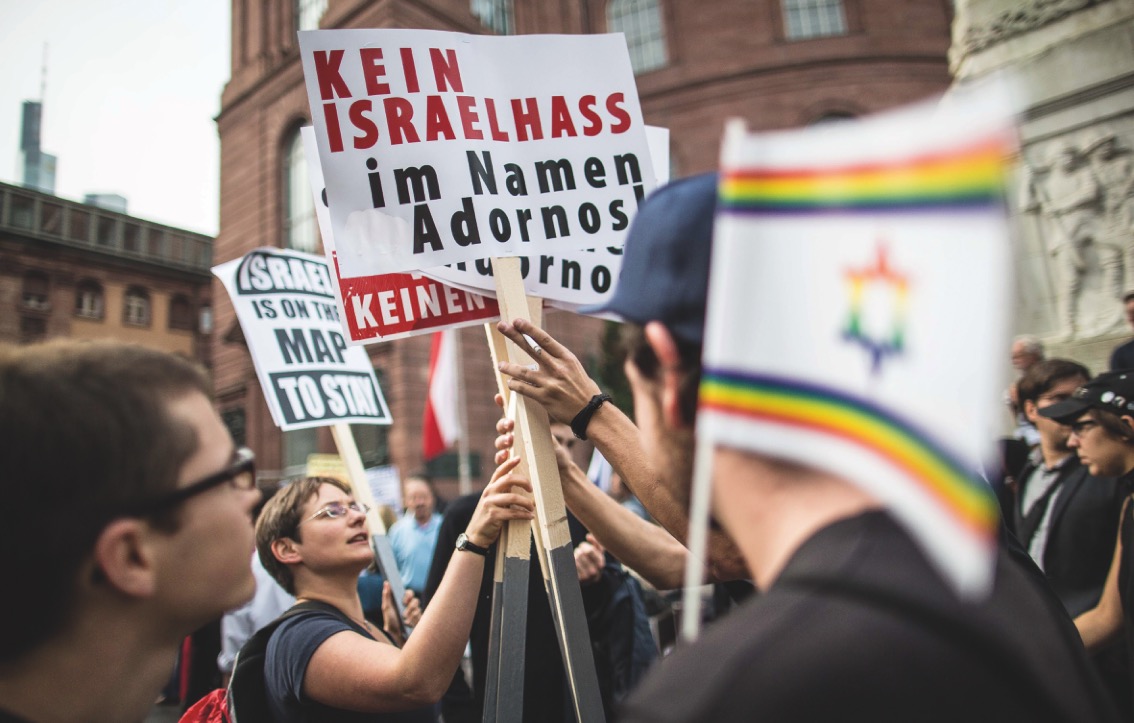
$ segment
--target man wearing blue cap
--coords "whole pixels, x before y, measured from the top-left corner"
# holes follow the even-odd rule
[[[1001,553],[992,592],[983,603],[963,603],[875,498],[848,480],[819,469],[740,450],[719,447],[714,453],[713,514],[741,551],[749,574],[762,594],[711,628],[699,643],[679,649],[656,667],[623,708],[622,721],[815,721],[833,717],[872,721],[1041,720],[1060,721],[1113,720],[1115,716],[1064,613],[1035,587],[1035,581]],[[657,190],[640,208],[627,238],[621,275],[615,295],[603,309],[633,323],[626,366],[645,458],[665,484],[635,491],[649,509],[657,490],[664,490],[679,504],[687,503],[692,464],[716,185],[715,175],[685,179]],[[578,379],[540,351],[537,371],[502,366],[514,378],[509,387],[544,404],[555,419],[565,417],[565,400],[577,399]],[[515,325],[545,349],[555,341],[535,328]]]

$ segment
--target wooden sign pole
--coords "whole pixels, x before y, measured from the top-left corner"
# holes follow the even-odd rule
[[[605,718],[598,687],[589,632],[576,570],[573,547],[566,516],[566,510],[546,411],[537,403],[530,403],[521,395],[515,395],[517,401],[516,438],[523,446],[522,454],[528,463],[536,504],[539,527],[538,533],[546,553],[550,584],[549,601],[556,616],[566,671],[575,709],[576,720],[586,723],[602,723]],[[523,285],[519,257],[492,259],[501,317],[506,320],[529,317],[528,301]],[[518,364],[529,363],[514,344],[507,343],[509,361]]]
[[[524,671],[531,540],[531,523],[515,519],[506,525],[497,544],[484,706],[482,718],[484,723],[520,723],[523,718]],[[507,357],[506,340],[491,323],[485,325],[494,368]],[[515,418],[515,401],[503,375],[495,371],[496,383],[510,418]],[[529,469],[525,458],[518,467],[519,474],[529,478]],[[532,312],[538,319],[541,308],[538,304],[533,304]]]
[[[354,499],[368,508],[367,517],[371,546],[379,568],[386,580],[390,583],[399,619],[406,634],[411,630],[404,622],[404,599],[405,588],[399,572],[385,524],[379,515],[365,475],[365,471],[349,424],[340,422],[331,426],[332,435],[347,471]]]

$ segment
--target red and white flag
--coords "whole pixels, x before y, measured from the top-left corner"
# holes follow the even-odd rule
[[[428,460],[438,456],[454,445],[462,433],[459,413],[458,366],[457,338],[455,329],[433,332],[429,371],[429,386],[423,420],[423,458]]]

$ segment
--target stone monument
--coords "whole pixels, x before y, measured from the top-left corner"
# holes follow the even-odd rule
[[[1069,357],[1085,363],[1096,373],[1105,370],[1112,348],[1134,335],[1125,322],[1121,297],[1134,289],[1134,0],[957,0],[950,61],[956,85],[966,85],[1003,70],[1016,79],[1024,105],[1016,191],[1011,199],[1016,235],[1015,332],[1038,335],[1047,345],[1048,355]]]

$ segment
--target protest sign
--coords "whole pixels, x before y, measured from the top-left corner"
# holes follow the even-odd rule
[[[609,245],[601,245],[585,250],[570,250],[555,254],[543,254],[525,258],[520,266],[526,293],[545,299],[557,308],[574,311],[579,307],[604,304],[612,294],[621,270],[622,251],[621,234]],[[495,294],[495,288],[490,259],[480,259],[474,262],[465,262],[423,270],[425,275],[458,287],[480,290]],[[646,126],[647,141],[658,187],[669,181],[669,129]],[[636,206],[631,212],[631,221],[636,210]]]
[[[302,60],[325,182],[339,269],[344,278],[416,270],[496,256],[538,255],[619,243],[637,203],[655,183],[628,53],[621,35],[551,36],[481,36],[422,30],[311,30],[299,33]]]
[[[349,346],[343,334],[330,270],[324,258],[294,251],[262,247],[212,269],[228,291],[251,354],[267,402],[277,426],[286,431],[336,423],[391,424],[390,413],[365,349]]]
[[[379,274],[343,279],[337,267],[337,256],[313,127],[303,127],[301,131],[318,222],[326,255],[334,275],[336,291],[335,297],[350,343],[389,341],[429,332],[477,324],[497,319],[499,315],[496,300],[471,291],[454,288],[416,273]]]
[[[400,473],[397,466],[393,465],[384,465],[366,469],[366,480],[374,501],[378,505],[387,505],[398,514],[403,508]]]
[[[746,449],[827,470],[864,488],[886,504],[960,592],[979,597],[992,583],[997,501],[978,471],[991,453],[1002,383],[991,360],[1006,358],[1010,279],[1009,238],[1003,199],[1006,163],[1015,146],[1011,115],[1001,93],[991,93],[867,119],[796,131],[753,136],[732,125],[723,145],[718,212],[715,224],[698,434],[710,443]]]
[[[321,453],[310,453],[307,457],[304,475],[311,477],[329,477],[339,479],[345,484],[350,485],[350,475],[340,455]]]

